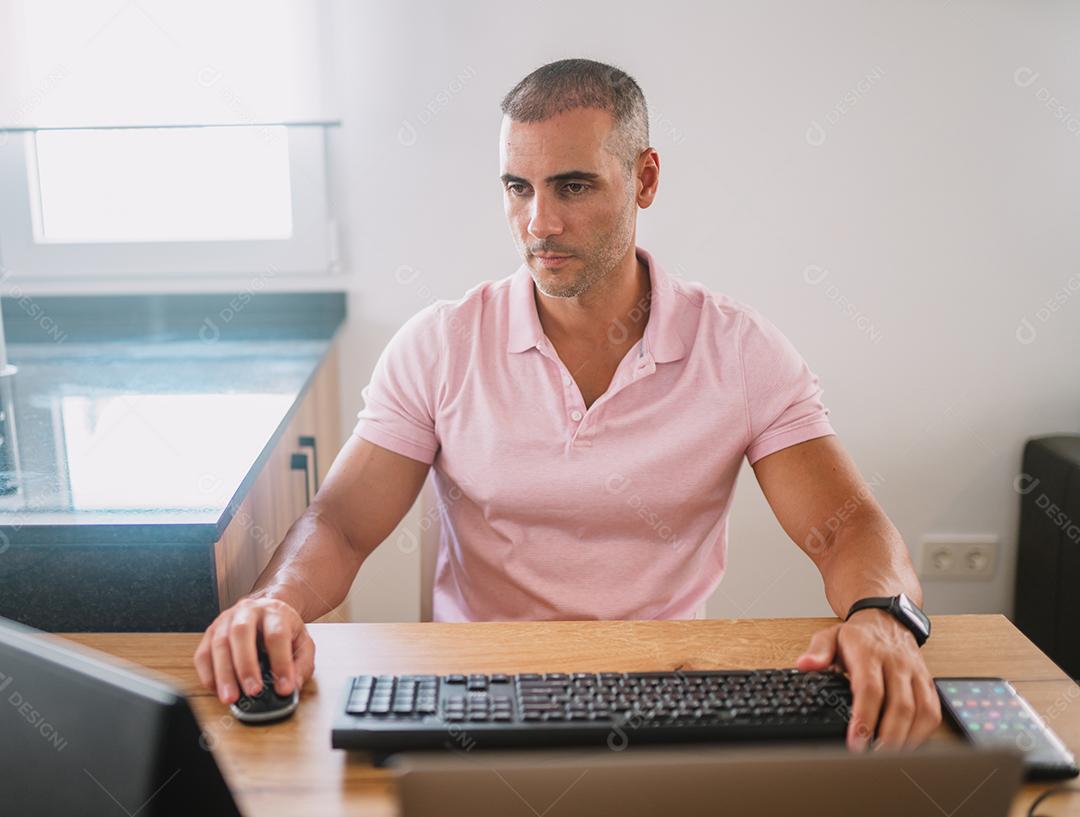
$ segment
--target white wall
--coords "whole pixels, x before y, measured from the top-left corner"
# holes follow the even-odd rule
[[[660,195],[639,220],[639,240],[670,269],[757,306],[788,334],[823,380],[834,426],[913,550],[927,532],[996,532],[1004,545],[999,570],[991,582],[924,582],[931,612],[1010,611],[1018,499],[1011,485],[1028,435],[1080,430],[1080,194],[1080,7],[1066,3],[763,3],[613,2],[469,3],[466,10],[415,1],[333,5],[343,117],[340,194],[346,207],[351,268],[351,367],[343,373],[345,417],[351,418],[379,350],[397,326],[434,297],[455,298],[477,281],[509,275],[519,263],[503,219],[498,173],[498,100],[525,73],[554,58],[585,56],[618,64],[640,81],[653,114],[653,142],[662,157]],[[708,609],[714,617],[828,613],[817,572],[778,526],[745,464],[732,516],[730,570]],[[365,619],[412,618],[418,609],[418,554],[398,546],[414,539],[397,534],[363,567],[354,596],[354,614]],[[1036,312],[1062,290],[1072,295],[1042,322]],[[1038,331],[1034,343],[1019,343],[1015,333],[1025,316]],[[1068,109],[1055,115],[1043,99],[1051,94]],[[849,319],[842,303],[853,303],[859,314]]]

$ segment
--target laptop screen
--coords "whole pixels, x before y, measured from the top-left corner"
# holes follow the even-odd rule
[[[126,669],[108,656],[0,618],[0,798],[5,813],[107,815],[239,814],[214,758],[207,748],[186,698],[173,686]]]

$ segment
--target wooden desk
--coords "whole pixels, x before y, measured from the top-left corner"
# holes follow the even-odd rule
[[[313,624],[310,629],[317,646],[315,678],[305,685],[299,710],[289,721],[254,729],[235,722],[223,705],[199,685],[191,660],[198,634],[71,634],[66,637],[158,671],[185,690],[244,813],[272,817],[279,815],[397,815],[393,785],[386,771],[371,767],[365,754],[331,750],[330,727],[347,675],[365,673],[445,673],[559,671],[625,671],[793,666],[813,632],[835,621],[823,618],[806,619],[446,624]],[[989,675],[1009,678],[1075,753],[1080,754],[1080,689],[1002,615],[934,616],[934,635],[924,649],[931,672],[938,676]],[[1062,794],[1039,807],[1047,815],[1080,815],[1080,794]],[[1033,799],[1047,785],[1026,785],[1011,815],[1022,817]],[[935,740],[957,740],[943,725]]]

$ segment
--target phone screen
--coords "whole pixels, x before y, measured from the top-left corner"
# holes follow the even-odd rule
[[[940,678],[935,680],[944,705],[955,722],[970,740],[977,745],[1014,747],[1023,753],[1027,767],[1037,770],[1061,770],[1063,774],[1076,767],[1071,754],[1057,736],[1044,725],[1039,715],[1007,681],[999,678]]]

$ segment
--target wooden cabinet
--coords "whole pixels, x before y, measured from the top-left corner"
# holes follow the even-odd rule
[[[215,563],[220,609],[225,609],[247,594],[292,525],[302,514],[324,479],[340,447],[340,426],[337,345],[335,341],[314,374],[292,415],[221,538],[215,545]],[[344,621],[343,605],[320,619],[320,621]]]

